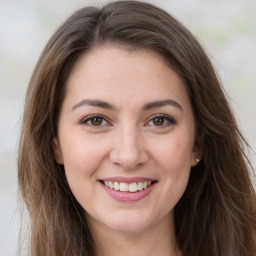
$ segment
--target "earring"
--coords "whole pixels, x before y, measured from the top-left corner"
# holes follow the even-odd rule
[[[199,162],[200,161],[197,157],[196,160],[196,162]]]

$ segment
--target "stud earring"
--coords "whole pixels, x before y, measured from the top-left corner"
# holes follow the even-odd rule
[[[196,162],[199,162],[200,161],[197,157],[196,160]]]

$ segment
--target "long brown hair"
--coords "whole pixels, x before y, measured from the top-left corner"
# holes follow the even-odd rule
[[[163,55],[173,68],[185,82],[194,112],[197,132],[195,143],[200,144],[204,150],[202,161],[192,169],[187,189],[175,208],[174,213],[177,244],[184,256],[197,256],[201,255],[214,256],[256,256],[255,239],[256,223],[255,192],[250,177],[250,164],[245,153],[247,145],[239,130],[216,73],[209,59],[195,37],[180,23],[169,14],[153,5],[137,1],[117,1],[100,8],[90,7],[82,8],[72,15],[57,31],[48,42],[34,70],[27,92],[19,150],[18,166],[20,191],[29,212],[31,223],[31,256],[62,256],[93,255],[94,247],[91,235],[84,218],[83,209],[72,195],[65,177],[64,167],[55,162],[51,145],[53,137],[57,135],[57,123],[59,112],[65,93],[65,83],[72,68],[82,54],[97,46],[109,44],[133,50],[146,48]]]

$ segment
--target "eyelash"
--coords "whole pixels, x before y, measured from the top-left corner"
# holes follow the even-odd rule
[[[83,124],[96,128],[99,128],[103,126],[111,126],[111,125],[105,116],[101,115],[90,115],[81,120],[80,123]],[[150,122],[152,122],[157,118],[163,119],[164,123],[164,124],[158,126],[153,124],[153,126],[161,128],[176,124],[177,123],[174,119],[167,115],[161,114],[157,114],[150,118],[150,120],[146,122],[145,126],[150,126]],[[91,123],[89,125],[89,122],[92,122],[93,119],[99,119],[103,121],[101,122],[106,122],[106,124],[101,125],[103,124],[95,125]]]
[[[153,125],[153,126],[161,128],[176,124],[177,123],[176,120],[175,120],[169,116],[167,115],[161,114],[157,114],[152,117],[150,119],[146,124],[147,127],[151,121],[152,122],[157,118],[163,119],[164,123],[163,125]]]
[[[89,122],[92,122],[93,119],[101,119],[104,123],[104,121],[108,124],[105,124],[109,126],[110,124],[106,117],[102,115],[91,115],[89,116],[88,116],[81,120],[80,123],[83,124],[97,128],[99,127],[106,126],[104,125],[94,125],[91,123],[90,125]]]

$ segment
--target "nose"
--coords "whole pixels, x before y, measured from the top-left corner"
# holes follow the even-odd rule
[[[110,154],[110,159],[115,165],[119,165],[126,170],[135,169],[147,162],[148,158],[148,154],[145,149],[145,145],[143,142],[142,137],[140,133],[136,127],[131,127],[131,125],[127,126],[120,127],[120,128],[116,133],[113,139],[112,148]]]

